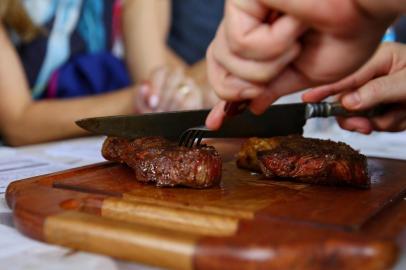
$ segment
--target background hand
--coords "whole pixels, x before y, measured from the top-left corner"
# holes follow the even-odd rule
[[[178,69],[174,71],[164,68],[160,68],[152,74],[150,81],[142,84],[136,88],[135,95],[135,100],[136,112],[141,113],[145,113],[169,111],[186,110],[201,109],[203,106],[203,95],[202,91],[194,82],[191,78],[187,78],[182,70]]]
[[[359,70],[341,81],[331,84],[315,88],[307,92],[303,96],[304,102],[318,102],[329,96],[338,95],[343,105],[350,110],[363,110],[375,107],[380,104],[391,104],[390,109],[384,115],[370,119],[358,117],[339,119],[339,123],[342,128],[349,130],[353,130],[367,134],[374,130],[383,131],[401,131],[406,129],[406,45],[402,45],[397,43],[387,43],[382,45],[372,59],[368,62]]]

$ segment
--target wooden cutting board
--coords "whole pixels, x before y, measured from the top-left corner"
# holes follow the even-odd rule
[[[174,269],[388,269],[396,262],[399,250],[406,246],[406,202],[404,198],[406,190],[406,161],[369,158],[369,169],[372,179],[372,188],[368,190],[328,187],[268,180],[239,169],[234,165],[234,156],[242,142],[238,140],[215,140],[211,142],[221,152],[224,161],[222,182],[220,187],[202,190],[186,188],[161,188],[137,183],[131,170],[125,166],[108,162],[15,182],[8,187],[6,196],[8,204],[13,210],[15,224],[22,233],[39,240],[72,248],[105,254],[118,258]]]

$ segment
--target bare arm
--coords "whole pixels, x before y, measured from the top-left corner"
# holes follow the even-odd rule
[[[32,101],[29,89],[22,67],[15,50],[8,37],[4,28],[0,23],[0,129],[2,137],[11,145],[19,145],[36,143],[82,135],[87,134],[75,125],[74,121],[83,117],[130,113],[133,111],[132,92],[131,88],[109,94],[92,97],[61,100]]]
[[[168,47],[166,43],[170,22],[170,14],[171,4],[169,0],[134,0],[125,2],[123,14],[123,29],[127,63],[133,78],[136,81],[144,80],[149,78],[153,71],[160,67],[168,66],[171,67],[185,66],[185,63]]]
[[[186,78],[193,78],[193,85],[197,86],[196,91],[202,92],[204,107],[210,107],[218,100],[213,94],[207,83],[207,77],[205,63],[205,59],[191,66],[184,61],[167,45],[167,40],[171,18],[171,0],[133,0],[131,1],[126,1],[123,10],[123,26],[126,57],[127,64],[129,68],[134,81],[139,82],[152,79],[158,68],[165,68],[171,72],[179,68],[185,71]],[[156,89],[153,91],[156,95],[160,95]],[[186,83],[180,81],[180,85]],[[175,88],[181,87],[176,84]]]

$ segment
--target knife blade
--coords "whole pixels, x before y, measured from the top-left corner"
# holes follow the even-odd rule
[[[195,126],[204,122],[209,110],[194,110],[192,111],[171,112],[159,113],[151,113],[140,115],[125,115],[87,118],[76,121],[76,124],[82,128],[90,132],[95,134],[129,138],[133,138],[147,136],[162,136],[171,139],[176,138],[186,129],[191,126]]]
[[[82,119],[75,122],[82,128],[94,134],[129,138],[133,138],[147,136],[162,136],[171,139],[176,139],[187,129],[191,127],[201,125],[205,120],[210,110],[195,110],[191,111],[187,111],[160,113],[154,113],[135,116],[131,115],[99,117]],[[249,137],[254,136],[261,137],[302,133],[302,129],[305,122],[305,112],[306,108],[305,104],[297,103],[298,104],[278,105],[273,105],[263,114],[259,116],[253,114],[247,110],[229,119],[223,125],[220,129],[214,132],[209,132],[206,137],[211,137],[215,138],[224,137]]]
[[[300,103],[273,105],[269,107],[267,111],[261,115],[254,115],[248,110],[245,111],[228,119],[219,130],[205,133],[205,138],[229,138],[254,137],[265,137],[280,136],[292,134],[302,134],[307,119],[317,117],[344,116],[358,116],[371,117],[377,115],[381,115],[384,111],[380,107],[367,111],[347,111],[338,103]],[[85,129],[95,134],[131,138],[150,136],[161,136],[171,139],[177,139],[186,130],[191,127],[197,126],[204,122],[210,110],[194,110],[192,111],[187,111],[160,113],[154,113],[135,116],[114,116],[90,118],[78,120],[76,124]]]

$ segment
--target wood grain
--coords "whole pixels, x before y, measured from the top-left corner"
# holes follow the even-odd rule
[[[138,202],[134,202],[115,198],[111,198],[104,201],[102,208],[102,216],[110,218],[143,224],[153,227],[168,228],[166,229],[176,228],[177,231],[206,235],[217,235],[219,236],[232,235],[237,231],[239,219],[231,217],[214,214],[206,213],[192,209],[185,209]]]
[[[241,222],[238,234],[232,237],[223,238],[206,237],[200,241],[195,257],[195,269],[224,269],[224,262],[227,262],[227,269],[302,269],[311,270],[338,269],[389,269],[396,259],[398,248],[393,242],[383,239],[368,237],[363,237],[357,234],[334,230],[309,224],[299,224],[291,222],[263,219],[256,219],[254,223],[245,221]]]
[[[46,220],[44,229],[45,239],[50,243],[57,244],[77,249],[101,253],[122,259],[133,260],[147,264],[176,269],[193,269],[192,258],[197,238],[195,235],[137,224],[108,219],[82,213],[69,211],[58,215],[50,217]]]
[[[197,211],[215,215],[220,215],[246,219],[252,219],[254,214],[274,218],[316,223],[348,230],[354,230],[360,227],[389,203],[400,198],[406,191],[405,177],[402,171],[395,169],[402,166],[405,162],[400,161],[380,159],[369,159],[369,169],[372,180],[372,186],[370,190],[362,190],[353,188],[320,186],[282,181],[273,181],[267,180],[243,170],[237,169],[233,161],[226,162],[223,166],[223,177],[220,187],[202,190],[186,188],[176,188],[170,189],[160,188],[135,182],[128,179],[133,177],[130,171],[125,167],[120,170],[120,164],[113,167],[104,167],[89,177],[78,175],[55,181],[53,185],[57,187],[104,195],[115,194],[128,201],[166,207]],[[115,178],[107,178],[103,175],[113,175],[119,176]],[[384,173],[384,168],[388,168]]]
[[[132,171],[126,167],[115,163],[103,163],[58,173],[15,182],[9,186],[6,196],[8,204],[13,210],[16,226],[23,233],[36,239],[77,249],[101,253],[120,258],[173,269],[389,269],[396,260],[400,249],[406,247],[406,202],[402,200],[406,189],[406,162],[386,159],[369,159],[369,169],[373,181],[371,190],[360,190],[349,188],[337,188],[267,180],[235,167],[233,159],[239,145],[238,140],[212,141],[223,155],[224,163],[222,184],[218,187],[204,190],[184,188],[158,188],[136,182]]]

